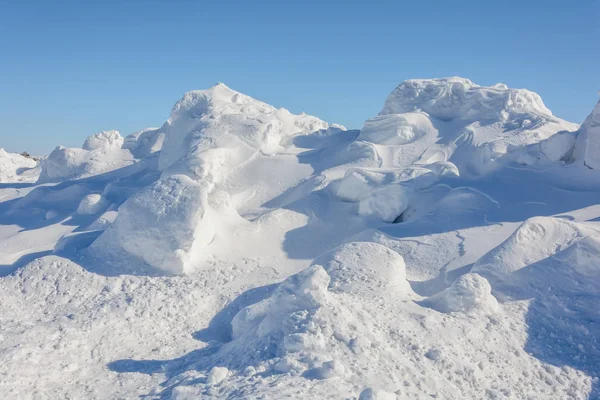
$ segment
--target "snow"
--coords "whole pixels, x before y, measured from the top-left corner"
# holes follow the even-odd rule
[[[239,165],[251,161],[260,154],[270,154],[283,149],[281,141],[297,134],[302,135],[312,133],[327,134],[328,124],[316,118],[303,115],[294,115],[283,109],[278,109],[234,91],[223,84],[219,84],[207,90],[189,92],[174,106],[169,119],[161,130],[165,132],[165,138],[158,161],[162,176],[156,183],[139,192],[124,204],[115,222],[91,249],[93,253],[111,251],[124,253],[126,257],[143,260],[146,265],[173,274],[190,273],[198,262],[204,249],[213,242],[222,224],[242,222],[234,207],[230,193],[222,189],[228,178]],[[247,187],[255,183],[256,177],[252,177],[243,185]]]
[[[491,286],[486,279],[475,273],[468,273],[461,276],[451,284],[451,286],[425,300],[423,304],[444,313],[455,312],[472,312],[493,313],[499,310],[498,303],[491,293],[492,289]]]
[[[13,153],[9,153],[2,148],[0,148],[0,183],[25,182],[35,180],[36,176],[36,171],[37,161],[32,158],[25,157],[21,155]]]
[[[578,137],[579,143],[579,148],[576,149],[578,158],[583,160],[584,164],[589,168],[594,169],[600,169],[600,163],[599,159],[600,151],[600,100],[594,109],[582,124]]]
[[[231,398],[336,398],[372,399],[437,398],[594,399],[600,395],[599,304],[600,296],[600,179],[594,159],[598,105],[581,127],[553,116],[536,93],[499,84],[487,88],[461,78],[404,81],[389,95],[380,114],[366,121],[361,131],[352,131],[305,114],[293,115],[221,85],[185,94],[162,127],[145,129],[123,138],[116,130],[90,135],[81,149],[58,148],[40,162],[0,151],[0,376],[0,398],[162,398],[166,399]]]
[[[99,194],[90,194],[83,198],[79,204],[76,212],[81,215],[90,215],[97,214],[104,211],[108,208],[109,203]]]
[[[40,162],[41,171],[38,183],[53,182],[70,179],[81,179],[119,169],[132,164],[135,160],[129,150],[123,150],[120,146],[123,142],[123,138],[115,131],[97,133],[87,138],[82,148],[67,148],[60,146],[56,147],[49,155]]]
[[[112,130],[107,131],[103,131],[92,135],[87,138],[86,139],[81,149],[92,151],[98,149],[121,148],[124,142],[123,138],[118,131]]]

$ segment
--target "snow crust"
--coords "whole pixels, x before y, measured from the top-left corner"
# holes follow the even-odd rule
[[[0,398],[161,398],[165,399],[292,398],[594,399],[600,395],[599,304],[600,252],[600,178],[595,167],[594,138],[598,105],[581,127],[553,116],[536,93],[500,84],[485,88],[462,78],[405,81],[389,95],[379,115],[367,120],[360,132],[260,102],[220,84],[209,89],[185,93],[162,127],[143,130],[123,138],[116,130],[90,135],[81,149],[58,148],[37,165],[29,159],[0,151],[0,177]]]

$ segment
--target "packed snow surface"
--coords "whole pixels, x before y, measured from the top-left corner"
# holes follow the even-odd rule
[[[184,94],[162,127],[142,130],[123,138],[118,131],[103,131],[87,138],[81,148],[58,147],[40,162],[0,150],[0,398],[47,399],[61,398],[240,399],[270,398],[393,399],[595,399],[600,397],[600,244],[599,105],[580,127],[552,115],[536,93],[499,84],[487,88],[462,78],[407,80],[391,92],[378,116],[368,119],[359,132],[269,105],[221,85]]]

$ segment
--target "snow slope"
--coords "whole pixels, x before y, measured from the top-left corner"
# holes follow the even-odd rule
[[[361,131],[348,130],[304,114],[292,115],[221,85],[185,94],[162,127],[144,130],[123,138],[113,130],[88,137],[82,149],[57,149],[42,163],[39,183],[6,183],[0,187],[0,398],[124,398],[189,399],[206,398],[503,399],[594,399],[599,397],[600,287],[600,177],[593,164],[595,110],[581,127],[553,116],[536,93],[499,84],[485,88],[462,78],[405,81],[390,94],[379,115],[366,121]]]

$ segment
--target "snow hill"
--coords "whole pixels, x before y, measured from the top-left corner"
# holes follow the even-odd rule
[[[186,93],[162,127],[146,129],[123,138],[117,131],[104,131],[88,137],[80,149],[57,148],[39,163],[0,150],[0,398],[128,398],[185,399],[211,398],[498,399],[594,399],[600,397],[600,313],[600,171],[600,104],[581,126],[554,117],[536,93],[499,84],[487,88],[456,78],[404,81],[387,98],[380,113],[355,130],[271,106],[219,84],[209,89]]]

